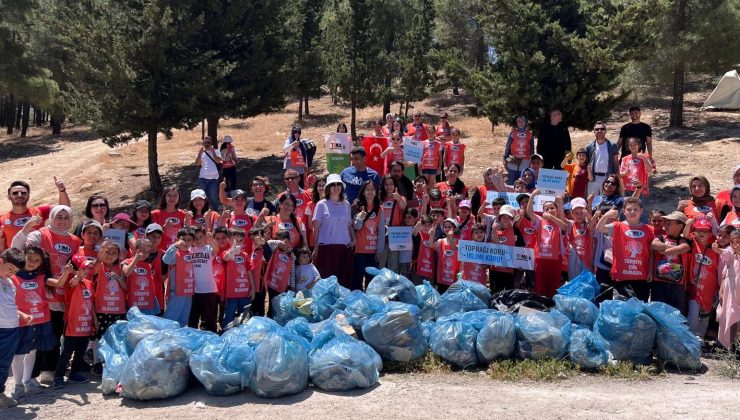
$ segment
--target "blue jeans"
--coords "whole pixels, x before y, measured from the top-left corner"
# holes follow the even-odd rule
[[[230,322],[234,320],[235,316],[240,315],[243,311],[244,307],[251,303],[251,299],[247,298],[230,298],[225,300],[224,311],[224,315],[221,324],[221,328],[225,329]]]
[[[187,327],[192,303],[192,296],[175,296],[174,291],[171,291],[166,309],[163,315],[164,318],[176,321],[183,327]]]
[[[211,179],[199,178],[199,185],[201,189],[203,189],[206,194],[211,209],[215,211],[220,211],[220,205],[218,193],[218,188],[219,183],[218,179]]]
[[[0,328],[0,393],[5,392],[5,383],[8,377],[10,368],[18,343],[20,337],[19,328],[15,327],[16,328]]]

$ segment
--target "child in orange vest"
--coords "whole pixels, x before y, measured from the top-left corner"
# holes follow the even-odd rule
[[[684,237],[689,237],[693,240],[690,260],[691,261],[687,286],[688,292],[688,324],[691,332],[703,339],[708,327],[709,320],[715,299],[719,290],[720,262],[721,251],[712,247],[714,240],[711,223],[705,219],[696,220],[692,218],[688,220],[684,232]]]
[[[452,218],[446,218],[442,225],[445,236],[433,243],[433,247],[436,252],[437,258],[437,266],[436,287],[440,293],[444,293],[453,283],[457,281],[457,274],[459,270],[459,262],[457,256],[457,240],[455,237],[458,227],[456,220]]]
[[[271,240],[267,241],[268,246],[272,249],[272,254],[266,269],[264,280],[268,295],[268,300],[288,290],[289,285],[295,283],[295,256],[290,245],[290,232],[286,230],[279,230],[275,236],[275,240]],[[270,306],[267,316],[272,316],[272,307]]]
[[[16,289],[11,278],[16,272],[24,266],[24,257],[23,252],[16,248],[10,248],[0,253],[0,407],[4,408],[17,405],[17,401],[12,397],[5,395],[5,383],[8,377],[9,369],[19,342],[19,324],[31,321],[31,317],[27,314],[21,312],[16,304]]]
[[[150,255],[151,243],[146,239],[139,239],[135,241],[135,253],[133,257],[127,259],[122,262],[122,274],[126,277],[128,289],[127,301],[129,307],[137,306],[143,314],[156,315],[160,313],[160,306],[156,297],[156,291],[153,278],[151,264],[147,263],[146,258]]]
[[[553,297],[561,283],[561,275],[563,246],[562,237],[569,226],[564,220],[562,208],[562,197],[558,196],[555,202],[549,201],[543,203],[543,216],[535,215],[533,208],[536,197],[541,193],[535,188],[527,205],[527,216],[534,222],[533,227],[536,232],[536,239],[534,245],[535,255],[534,292],[542,296]]]
[[[459,271],[461,279],[478,283],[488,287],[488,275],[489,265],[471,262],[459,262]],[[475,223],[471,225],[471,239],[466,239],[476,242],[485,242],[486,236],[486,225],[479,223]]]
[[[501,206],[496,212],[498,215],[495,221],[490,228],[490,242],[501,245],[521,247],[525,245],[523,237],[518,228],[513,224],[517,215],[515,209],[510,205],[506,204]],[[492,265],[490,269],[490,289],[493,294],[504,290],[513,289],[515,286],[515,278],[520,272],[511,268]]]
[[[169,246],[162,258],[162,262],[170,266],[168,282],[168,304],[163,316],[164,318],[177,321],[180,325],[184,327],[188,325],[193,293],[194,293],[194,272],[190,255],[190,248],[194,240],[194,233],[192,229],[188,228],[184,228],[177,232],[177,241]]]
[[[70,361],[72,361],[67,383],[76,383],[80,384],[90,382],[88,378],[79,373],[84,363],[84,356],[91,336],[93,336],[98,326],[95,310],[94,287],[91,280],[93,273],[93,262],[88,260],[82,255],[77,255],[71,258],[73,265],[77,268],[77,272],[73,278],[68,281],[65,289],[65,324],[63,346],[56,368],[54,380],[54,389],[60,389],[65,387],[64,374]]]
[[[98,359],[96,348],[98,343],[109,327],[119,320],[124,320],[127,311],[126,298],[127,284],[119,263],[119,259],[122,251],[115,242],[105,241],[102,245],[94,266],[93,282],[95,289],[95,306],[98,326],[93,349],[94,360],[93,373],[102,374],[102,364]]]
[[[252,315],[257,316],[265,316],[265,301],[267,292],[264,286],[263,275],[265,266],[265,262],[269,260],[272,254],[270,246],[266,246],[266,241],[263,236],[263,230],[259,228],[251,228],[248,234],[252,242],[252,247],[250,259],[255,287],[255,295],[252,301],[251,306]]]
[[[250,304],[255,295],[256,289],[252,269],[251,254],[251,250],[245,248],[245,232],[237,228],[233,228],[229,230],[229,238],[231,241],[231,247],[223,256],[223,260],[225,267],[223,318],[220,325],[224,330],[228,324],[237,316],[241,315],[244,308]]]

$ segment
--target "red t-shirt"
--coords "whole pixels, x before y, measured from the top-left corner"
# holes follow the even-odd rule
[[[163,227],[163,236],[158,248],[163,251],[166,251],[169,246],[177,241],[177,232],[184,227],[184,221],[187,213],[183,210],[179,209],[175,212],[168,212],[158,209],[151,212],[151,218],[153,223],[156,223]],[[170,225],[165,229],[165,225],[168,220],[170,221]]]
[[[10,212],[0,215],[0,235],[4,240],[6,249],[10,248],[13,237],[18,233],[32,216],[36,215],[40,215],[44,221],[33,230],[37,230],[43,227],[49,216],[51,208],[51,205],[42,205],[35,207],[30,207],[23,213],[17,214]]]

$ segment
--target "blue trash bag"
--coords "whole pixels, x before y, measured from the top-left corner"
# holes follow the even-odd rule
[[[98,344],[97,349],[99,357],[105,362],[101,382],[101,389],[103,394],[111,394],[115,393],[123,368],[129,358],[127,343],[127,338],[129,326],[128,322],[120,319],[108,328]]]
[[[651,364],[653,359],[653,348],[655,341],[656,325],[652,318],[643,312],[645,306],[643,302],[635,298],[631,298],[626,301],[608,300],[601,303],[598,316],[594,324],[593,331],[609,342],[609,348],[615,360],[624,361],[630,361],[636,364]]]
[[[240,336],[249,346],[254,348],[270,334],[280,331],[282,327],[281,327],[272,319],[258,316],[250,318],[245,324],[238,325],[240,326],[228,330],[223,334],[235,334]]]
[[[126,398],[141,400],[161,399],[178,395],[185,391],[188,385],[190,372],[189,361],[191,354],[208,343],[218,341],[218,336],[213,333],[185,327],[176,329],[164,330],[146,338],[140,342],[124,367],[120,376],[121,395]]]
[[[516,329],[513,315],[499,312],[498,314],[491,315],[486,318],[486,323],[479,331],[476,340],[476,349],[479,361],[482,363],[489,362],[499,359],[507,359],[513,357],[516,347]]]
[[[202,383],[207,393],[211,395],[222,396],[234,394],[248,387],[250,377],[255,366],[254,351],[239,334],[232,333],[221,336],[219,340],[208,343],[192,353],[189,363],[191,370],[196,378]]]
[[[555,308],[566,316],[574,323],[579,324],[591,329],[598,315],[598,309],[594,303],[587,299],[578,297],[559,295],[555,295],[553,299],[555,303]]]
[[[432,321],[425,321],[421,323],[423,336],[428,346],[430,340],[431,334],[431,332],[436,322]]]
[[[364,270],[369,274],[374,276],[366,288],[366,294],[370,296],[376,296],[382,299],[386,298],[392,301],[397,301],[416,305],[418,302],[417,292],[413,283],[405,277],[386,268],[378,269],[374,267],[368,267]]]
[[[701,340],[689,330],[686,318],[675,308],[662,302],[652,302],[645,305],[645,312],[657,323],[656,346],[656,354],[661,362],[668,365],[672,365],[679,369],[697,370],[702,367],[701,358]]]
[[[435,315],[437,319],[456,313],[466,312],[489,308],[491,299],[489,291],[482,285],[472,282],[461,280],[451,285],[448,289],[441,297],[441,299],[435,311]]]
[[[366,343],[358,340],[343,332],[338,325],[327,327],[317,335],[312,343],[312,349],[309,355],[309,375],[312,383],[321,389],[328,391],[345,391],[357,388],[367,388],[377,383],[382,366],[382,360],[375,350]]]
[[[422,321],[427,321],[434,320],[436,308],[441,300],[441,296],[435,287],[430,284],[427,280],[424,280],[422,284],[415,287],[417,295],[417,306],[419,306],[421,310],[421,317]]]
[[[592,301],[600,294],[601,288],[594,274],[584,269],[580,274],[575,277],[556,290],[560,295],[583,298]]]
[[[296,318],[303,317],[307,319],[312,319],[312,302],[310,298],[298,298],[293,291],[282,293],[274,297],[269,301],[272,308],[273,319],[280,325],[284,325],[289,321]]]
[[[569,347],[569,357],[572,362],[588,369],[594,369],[606,366],[611,358],[611,354],[609,350],[609,343],[605,341],[602,337],[588,329],[578,326],[574,326],[573,332],[571,333]]]
[[[478,362],[476,348],[476,339],[478,332],[473,326],[468,323],[460,321],[438,321],[432,329],[429,344],[431,351],[445,360],[461,368],[474,367]]]
[[[138,307],[133,306],[129,309],[126,316],[129,323],[129,333],[127,339],[128,351],[131,355],[139,342],[148,337],[162,330],[175,329],[180,328],[179,322],[152,315],[146,315],[141,312]]]
[[[393,361],[406,362],[425,356],[427,349],[427,343],[424,337],[421,325],[419,309],[417,306],[396,302],[389,302],[383,312],[372,315],[365,323],[362,328],[363,339],[374,348],[382,358]]]
[[[448,319],[454,319],[469,324],[478,332],[485,326],[491,316],[498,316],[503,313],[494,309],[482,309],[480,310],[453,314],[437,321],[439,322]]]
[[[568,349],[571,330],[571,320],[556,309],[549,312],[532,312],[524,314],[518,314],[515,319],[517,338],[517,346],[519,357],[526,359],[538,359],[549,358],[560,359],[565,356]]]
[[[331,276],[325,279],[321,279],[316,283],[312,289],[313,306],[312,309],[314,321],[321,321],[330,317],[334,312],[343,310],[344,306],[342,302],[343,298],[350,294],[350,290],[340,285],[335,276]]]
[[[276,398],[301,392],[306,388],[308,381],[308,355],[304,339],[286,331],[281,330],[267,336],[257,346],[255,350],[255,368],[252,372],[249,383],[250,388],[257,396],[265,398]]]
[[[296,335],[304,338],[310,342],[314,338],[314,334],[307,319],[301,317],[290,320],[285,326],[285,329],[290,332]]]
[[[365,294],[360,291],[354,291],[342,300],[345,306],[344,313],[349,323],[357,332],[361,332],[362,325],[366,322],[368,318],[372,315],[383,311],[385,307],[385,303],[377,296],[370,296]]]

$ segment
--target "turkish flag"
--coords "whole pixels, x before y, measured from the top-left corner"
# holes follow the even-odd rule
[[[365,136],[362,143],[367,155],[366,158],[366,165],[382,175],[385,171],[384,165],[385,159],[380,157],[382,153],[388,146],[388,139],[384,137]]]

